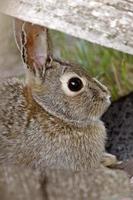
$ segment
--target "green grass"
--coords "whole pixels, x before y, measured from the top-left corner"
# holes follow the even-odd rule
[[[98,79],[108,87],[111,92],[112,96],[113,99],[117,99],[120,96],[127,94],[131,91],[133,91],[133,56],[119,52],[118,51],[96,45],[83,40],[70,37],[62,33],[56,32],[52,32],[53,39],[54,43],[54,49],[57,56],[65,60],[68,60],[79,64],[87,70],[89,74],[90,74]]]

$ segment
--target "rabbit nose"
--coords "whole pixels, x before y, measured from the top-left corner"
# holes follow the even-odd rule
[[[110,103],[111,103],[111,97],[112,96],[108,95],[105,97],[107,102]]]

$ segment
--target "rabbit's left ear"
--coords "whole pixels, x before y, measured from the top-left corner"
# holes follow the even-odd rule
[[[19,20],[20,19],[15,19],[15,27],[14,25],[15,31],[15,35],[18,46],[21,52],[22,58],[28,70],[28,71],[32,72],[33,76],[41,78],[43,78],[43,77],[45,73],[47,63],[50,62],[52,55],[50,38],[49,37],[48,29],[44,27]]]

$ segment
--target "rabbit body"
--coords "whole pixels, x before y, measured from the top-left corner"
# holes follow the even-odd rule
[[[67,123],[57,117],[54,116],[45,111],[42,107],[35,102],[30,95],[28,89],[25,85],[16,80],[12,80],[7,83],[2,85],[2,88],[0,94],[1,98],[0,105],[0,131],[1,129],[0,138],[0,162],[7,162],[24,165],[28,165],[38,169],[40,167],[42,168],[47,166],[57,168],[69,168],[78,170],[81,169],[88,169],[95,166],[95,167],[99,164],[104,151],[104,146],[106,134],[105,129],[101,121],[89,125],[84,127],[79,127],[75,125]]]
[[[13,164],[26,165],[42,170],[45,167],[80,170],[87,170],[98,166],[99,165],[103,155],[106,135],[104,124],[100,121],[100,117],[110,104],[109,99],[109,93],[106,87],[88,75],[81,67],[53,59],[49,53],[49,46],[47,42],[48,34],[46,29],[29,23],[20,23],[17,30],[21,32],[18,36],[17,40],[22,49],[21,51],[24,63],[26,67],[26,79],[25,83],[14,79],[0,85],[0,163],[8,162]],[[19,36],[22,36],[21,40],[19,40]]]

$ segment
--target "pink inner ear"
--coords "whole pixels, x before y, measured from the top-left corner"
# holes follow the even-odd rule
[[[44,55],[36,55],[35,59],[38,64],[40,65],[44,65],[45,64]]]
[[[34,49],[34,54],[35,58],[34,59],[36,60],[37,64],[41,65],[45,65],[47,58],[47,52],[48,54],[47,50],[48,52],[47,41],[46,36],[43,32],[41,33],[36,37]]]

